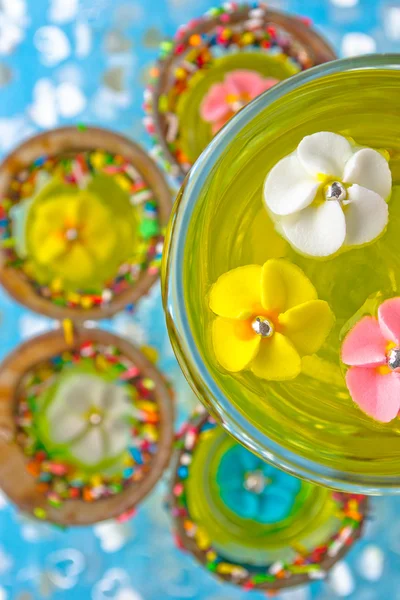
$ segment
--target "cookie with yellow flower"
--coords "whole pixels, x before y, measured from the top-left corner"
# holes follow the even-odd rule
[[[135,143],[113,132],[97,128],[67,128],[50,131],[27,140],[12,152],[0,166],[0,282],[12,297],[34,311],[58,319],[84,320],[106,318],[127,307],[132,308],[138,299],[147,292],[159,276],[165,229],[171,209],[171,195],[167,183],[150,157]]]
[[[86,289],[101,290],[105,283],[113,278],[118,271],[119,266],[132,256],[136,239],[137,220],[134,209],[129,202],[129,196],[111,179],[103,189],[100,181],[94,180],[86,187],[82,189],[65,185],[56,176],[39,192],[30,204],[27,216],[25,229],[27,256],[27,267],[35,280],[42,284],[50,284],[58,281],[61,288],[73,290]],[[108,200],[111,192],[113,200],[112,205]]]

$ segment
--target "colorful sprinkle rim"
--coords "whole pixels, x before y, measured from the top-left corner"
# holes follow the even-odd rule
[[[109,497],[122,491],[130,484],[141,482],[151,468],[152,460],[158,449],[158,424],[160,416],[158,406],[153,395],[155,384],[151,378],[143,376],[138,367],[130,360],[121,355],[120,350],[115,345],[104,346],[88,341],[75,350],[63,352],[42,363],[37,364],[27,373],[18,389],[18,397],[16,409],[16,422],[18,427],[17,440],[28,459],[27,471],[36,478],[37,490],[45,495],[51,505],[58,507],[67,499],[79,499],[89,502]],[[129,457],[124,458],[125,470],[111,477],[95,475],[80,474],[77,467],[64,462],[55,462],[47,452],[35,428],[35,416],[40,409],[37,404],[38,398],[69,366],[81,364],[83,359],[87,359],[100,370],[105,371],[111,368],[120,374],[114,382],[132,388],[138,393],[133,402],[136,414],[132,427],[131,445],[128,449]]]
[[[173,475],[170,495],[168,501],[168,506],[174,521],[175,537],[176,545],[181,549],[190,553],[214,575],[223,580],[239,586],[246,590],[275,590],[290,587],[325,578],[330,568],[346,554],[356,540],[361,536],[365,518],[369,515],[367,498],[361,495],[332,492],[332,497],[338,506],[338,510],[342,516],[339,530],[323,545],[315,548],[307,554],[298,554],[292,563],[277,562],[261,567],[254,567],[227,560],[210,544],[205,547],[197,542],[196,537],[200,524],[193,521],[189,513],[186,495],[185,483],[190,474],[190,462],[203,433],[218,425],[200,406],[190,420],[183,425],[175,443],[175,452],[173,460]]]
[[[246,3],[226,2],[221,7],[210,9],[205,15],[182,26],[178,29],[173,40],[164,41],[161,45],[158,63],[150,70],[150,82],[145,93],[144,106],[146,114],[144,124],[153,141],[152,153],[165,172],[181,183],[192,165],[179,146],[179,120],[175,112],[177,99],[184,93],[193,75],[200,70],[210,68],[215,57],[228,52],[248,50],[272,53],[278,51],[287,55],[300,70],[335,59],[336,55],[327,43],[311,28],[309,19],[295,17],[271,10],[264,3],[256,2]]]
[[[3,458],[0,462],[0,487],[21,509],[40,519],[63,525],[84,525],[112,518],[125,520],[133,514],[136,506],[151,490],[162,474],[169,461],[173,440],[173,405],[171,389],[157,369],[131,344],[110,333],[95,329],[75,329],[73,343],[68,345],[61,330],[42,335],[23,344],[7,357],[0,367],[0,451]],[[107,477],[97,474],[84,474],[66,461],[53,461],[34,432],[33,417],[37,395],[70,364],[78,364],[84,358],[101,362],[102,367],[112,366],[119,374],[117,381],[136,389],[137,397],[134,401],[135,417],[132,428],[132,442],[128,450],[129,458],[122,473]]]
[[[136,301],[146,293],[159,276],[165,230],[171,209],[171,198],[169,189],[162,175],[154,163],[141,148],[134,143],[110,131],[80,127],[50,131],[35,137],[21,145],[0,165],[0,282],[15,299],[35,311],[54,318],[69,318],[76,320],[105,318],[126,307],[133,308]],[[87,291],[72,293],[61,289],[57,282],[49,286],[42,286],[30,279],[24,271],[24,263],[15,251],[11,223],[10,211],[14,205],[32,194],[38,175],[43,172],[50,174],[57,173],[65,183],[77,186],[82,179],[93,173],[103,173],[113,178],[131,196],[131,202],[140,210],[140,237],[137,255],[132,263],[121,265],[116,277],[99,293],[94,294]]]

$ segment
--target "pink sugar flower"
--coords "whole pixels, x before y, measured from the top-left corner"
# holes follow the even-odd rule
[[[378,312],[378,319],[371,316],[364,316],[350,331],[343,342],[342,351],[342,361],[350,367],[346,375],[346,382],[353,400],[364,412],[378,421],[386,423],[391,421],[398,415],[400,408],[400,296],[381,303]]]
[[[227,74],[223,82],[215,84],[211,87],[207,94],[204,98],[200,108],[201,118],[212,125],[212,131],[215,135],[219,130],[231,117],[248,103],[262,93],[270,88],[279,81],[274,78],[265,78],[256,72],[245,70],[236,70]]]

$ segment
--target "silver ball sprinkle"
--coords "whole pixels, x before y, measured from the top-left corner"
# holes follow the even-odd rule
[[[78,232],[76,228],[70,228],[66,230],[65,235],[65,236],[68,241],[75,241],[78,237]]]
[[[252,323],[252,329],[259,335],[263,337],[267,337],[268,338],[272,336],[274,332],[274,328],[272,323],[267,319],[263,317],[257,317]]]
[[[100,425],[102,422],[103,418],[101,414],[94,412],[89,417],[89,421],[91,425],[96,426]]]
[[[326,191],[326,200],[332,200],[341,201],[347,199],[347,191],[344,185],[341,182],[335,181],[329,185]]]
[[[389,351],[389,352],[387,356],[387,364],[390,369],[394,371],[395,370],[399,368],[400,368],[400,348],[394,348]]]
[[[245,478],[244,486],[247,491],[252,492],[257,494],[261,494],[265,488],[268,483],[267,479],[261,471],[254,471],[248,473]]]

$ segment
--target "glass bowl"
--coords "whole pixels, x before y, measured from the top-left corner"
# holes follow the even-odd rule
[[[396,91],[400,86],[400,55],[373,55],[335,61],[313,68],[279,84],[249,104],[229,122],[204,151],[185,180],[175,205],[170,223],[162,270],[164,306],[171,340],[182,370],[200,399],[229,433],[245,446],[276,466],[300,477],[340,490],[371,494],[400,492],[400,428],[398,418],[387,424],[379,423],[362,413],[352,401],[344,382],[344,366],[340,363],[337,346],[332,360],[332,335],[338,344],[340,332],[352,321],[370,296],[383,297],[397,289],[396,218],[400,147],[400,130],[396,113]],[[317,131],[334,131],[353,138],[361,145],[390,149],[394,188],[390,203],[388,232],[377,242],[360,250],[351,250],[323,263],[300,257],[291,249],[281,248],[285,243],[267,220],[267,213],[262,207],[262,185],[269,170],[283,156],[294,149],[303,137]],[[319,289],[324,290],[336,316],[336,324],[321,356],[309,361],[306,372],[297,383],[258,382],[246,374],[232,375],[219,367],[212,350],[210,326],[213,316],[208,304],[210,288],[221,274],[241,265],[262,264],[271,257],[262,244],[275,235],[274,257],[286,256],[298,263]]]

